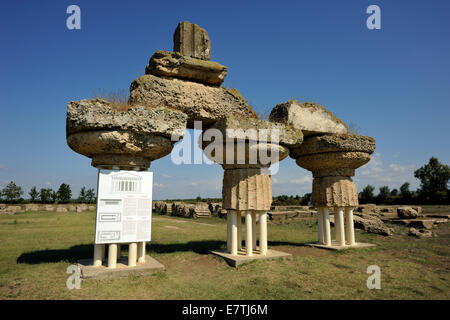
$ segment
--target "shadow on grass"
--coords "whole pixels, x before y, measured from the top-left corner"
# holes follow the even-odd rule
[[[93,244],[85,244],[73,246],[68,249],[48,249],[36,251],[22,253],[16,260],[17,263],[37,264],[41,263],[68,262],[72,262],[76,263],[78,259],[88,258],[92,256],[93,252]]]
[[[36,264],[44,263],[67,262],[71,262],[75,263],[80,259],[92,258],[93,252],[93,244],[75,245],[67,249],[48,249],[22,253],[16,260],[17,263]],[[208,254],[210,249],[211,250],[217,249],[226,246],[226,241],[211,240],[209,241],[193,241],[185,243],[164,244],[156,243],[149,243],[145,246],[148,253],[165,253],[184,252],[191,251],[200,254]],[[122,254],[126,254],[126,245],[123,245],[121,250]]]

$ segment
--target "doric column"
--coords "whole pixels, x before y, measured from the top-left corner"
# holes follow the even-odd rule
[[[231,216],[231,212],[227,211],[227,252],[231,253],[231,235],[232,225]]]
[[[238,251],[242,250],[242,219],[241,212],[239,211],[237,211],[237,243],[237,249]]]
[[[320,244],[324,244],[324,217],[323,208],[318,208],[317,216],[318,234],[318,243]]]
[[[260,241],[259,239],[260,245],[260,252],[262,255],[266,255],[267,253],[267,246],[268,248],[267,241],[267,214],[264,210],[264,212],[261,212],[259,220],[260,228]]]
[[[331,239],[330,224],[329,213],[327,208],[323,208],[324,216],[324,244],[328,246],[331,246]]]
[[[105,249],[105,245],[103,244],[95,244],[94,247],[94,251],[93,266],[100,266],[102,265],[102,261],[104,258]]]
[[[346,232],[346,240],[348,245],[355,245],[354,223],[353,218],[353,207],[347,207],[346,210],[347,221]]]
[[[342,207],[338,207],[340,208],[335,208],[335,216],[336,236],[336,240],[337,244],[341,246],[345,246],[345,237],[344,216],[343,211],[344,211]]]
[[[138,245],[138,263],[145,263],[146,249],[146,243],[144,242],[139,242]]]
[[[132,267],[135,266],[136,266],[137,256],[137,243],[133,242],[135,243],[129,243],[128,262],[128,266]]]
[[[257,246],[256,245],[257,241],[257,237],[256,220],[256,214],[255,210],[252,210],[252,246],[253,250],[256,250]]]
[[[245,212],[246,232],[246,240],[245,238],[246,254],[248,256],[252,256],[253,254],[253,242],[252,237],[253,233],[252,226],[253,228],[252,219],[252,213],[251,211],[247,211]]]
[[[233,255],[237,255],[237,246],[238,248],[237,241],[237,237],[238,239],[237,232],[237,215],[235,210],[229,210],[232,212],[228,213],[231,215],[231,248],[230,253]]]
[[[109,244],[108,247],[108,268],[116,268],[117,260],[117,244]]]

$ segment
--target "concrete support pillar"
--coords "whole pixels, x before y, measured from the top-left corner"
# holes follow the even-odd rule
[[[238,239],[237,230],[237,216],[236,211],[232,210],[230,214],[231,216],[231,249],[230,253],[233,255],[237,255],[237,237]]]
[[[231,212],[227,212],[227,252],[231,253],[231,231],[232,227],[231,220]]]
[[[237,249],[238,251],[242,250],[242,219],[241,212],[239,211],[236,212],[237,222]]]
[[[104,259],[105,253],[105,245],[103,244],[94,244],[94,251],[93,266],[101,266],[102,264],[102,260]]]
[[[255,250],[256,250],[257,236],[256,217],[256,212],[254,209],[252,212],[252,249]]]
[[[341,246],[345,246],[345,237],[344,216],[344,209],[341,207],[335,209],[335,222],[336,240],[337,244]]]
[[[347,208],[346,209],[347,222],[346,231],[346,240],[348,245],[355,245],[354,223],[353,220],[353,208],[349,207]]]
[[[121,254],[121,244],[117,244],[117,259],[120,260]]]
[[[253,244],[252,235],[253,235],[252,226],[253,226],[252,221],[252,213],[251,211],[247,211],[245,212],[246,232],[246,238],[245,242],[246,250],[246,255],[248,256],[252,256],[253,254],[253,247],[252,249]]]
[[[117,260],[117,244],[109,244],[108,247],[108,268],[116,268]]]
[[[146,243],[144,242],[139,242],[138,245],[138,255],[137,253],[138,258],[137,262],[140,263],[145,263],[146,249]]]
[[[267,214],[266,212],[262,212],[260,215],[259,219],[260,229],[260,237],[259,241],[260,247],[260,251],[261,255],[266,255],[267,253],[267,246],[268,248],[267,241]]]
[[[331,246],[331,239],[330,224],[329,213],[327,208],[323,208],[324,216],[324,244],[328,246]]]
[[[324,244],[324,222],[323,215],[324,217],[323,208],[318,208],[317,216],[318,220],[317,222],[318,226],[318,243],[320,244]]]
[[[135,243],[129,243],[128,261],[128,265],[129,267],[133,267],[136,266],[137,256],[137,243],[133,242]]]

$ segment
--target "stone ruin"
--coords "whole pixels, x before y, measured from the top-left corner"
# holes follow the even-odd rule
[[[67,143],[74,151],[92,159],[92,166],[99,168],[131,170],[147,170],[152,162],[169,154],[174,146],[173,136],[183,137],[186,128],[194,128],[194,121],[201,121],[203,129],[213,129],[222,134],[223,140],[200,139],[199,144],[206,156],[223,167],[222,208],[227,215],[227,250],[221,254],[226,258],[235,259],[242,257],[268,257],[276,251],[267,248],[267,214],[272,204],[272,185],[269,168],[273,164],[289,156],[295,159],[299,166],[312,172],[314,178],[313,185],[312,203],[318,210],[318,245],[326,247],[356,247],[353,225],[353,210],[358,204],[356,188],[351,178],[357,168],[368,162],[375,148],[375,142],[372,138],[350,134],[347,125],[322,106],[312,103],[291,100],[274,107],[268,121],[260,119],[237,90],[221,86],[227,74],[227,67],[211,60],[211,44],[206,30],[188,22],[181,22],[175,30],[174,39],[174,52],[158,51],[154,53],[145,69],[145,74],[131,83],[129,101],[123,105],[97,98],[70,102],[67,109]],[[100,266],[105,256],[105,245],[94,245],[94,266]],[[117,245],[109,244],[108,267],[116,267]],[[330,213],[336,217],[336,242],[332,241],[330,230]],[[138,263],[145,259],[145,243],[138,243]],[[164,210],[184,214],[190,210],[173,205],[170,209],[166,206]],[[241,216],[245,217],[246,231],[245,246],[242,246]],[[239,134],[240,130],[251,130],[268,133],[267,136]],[[137,261],[130,261],[136,254],[129,254],[129,266],[134,266]],[[259,224],[259,244],[257,240],[257,220]],[[136,250],[136,244],[130,244],[129,250]]]

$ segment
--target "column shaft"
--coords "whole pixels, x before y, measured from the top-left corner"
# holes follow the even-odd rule
[[[324,219],[323,214],[324,216],[323,209],[324,208],[318,208],[317,214],[318,222],[317,220],[318,228],[318,243],[320,244],[324,244],[324,230],[323,232],[324,226]]]
[[[237,255],[237,215],[235,210],[231,211],[231,254],[233,255]]]
[[[267,214],[266,212],[262,212],[260,215],[259,219],[260,229],[260,252],[262,255],[266,255],[267,253],[267,246],[268,248],[267,241]]]
[[[252,252],[253,250],[252,245],[253,247],[252,234],[253,234],[252,227],[252,212],[250,211],[246,211],[245,215],[246,229],[246,238],[245,242],[246,250],[246,255],[248,256],[252,256]]]
[[[336,238],[337,244],[341,246],[345,246],[345,235],[344,216],[344,211],[342,207],[335,209],[335,217],[336,234]]]
[[[133,242],[135,243],[129,243],[128,261],[128,265],[129,267],[133,267],[136,266],[137,256],[137,243]]]
[[[237,251],[242,250],[242,219],[241,212],[239,211],[237,211],[237,232]]]
[[[145,263],[146,249],[146,243],[144,242],[139,242],[138,245],[138,263]]]
[[[324,216],[324,244],[328,246],[331,246],[331,239],[330,224],[329,213],[327,208],[323,208]]]
[[[100,266],[102,265],[102,261],[104,257],[104,249],[105,245],[103,244],[94,244],[94,251],[93,266]]]
[[[108,247],[108,268],[116,268],[117,260],[117,244],[109,244]]]
[[[256,238],[257,234],[256,219],[256,214],[255,210],[252,210],[252,249],[255,250],[256,250],[256,244],[257,240]]]
[[[231,253],[231,231],[232,227],[231,222],[231,212],[227,212],[227,252],[230,253]]]
[[[353,220],[353,208],[349,207],[350,208],[346,208],[347,221],[346,232],[346,236],[347,244],[350,245],[355,245],[354,223]]]

